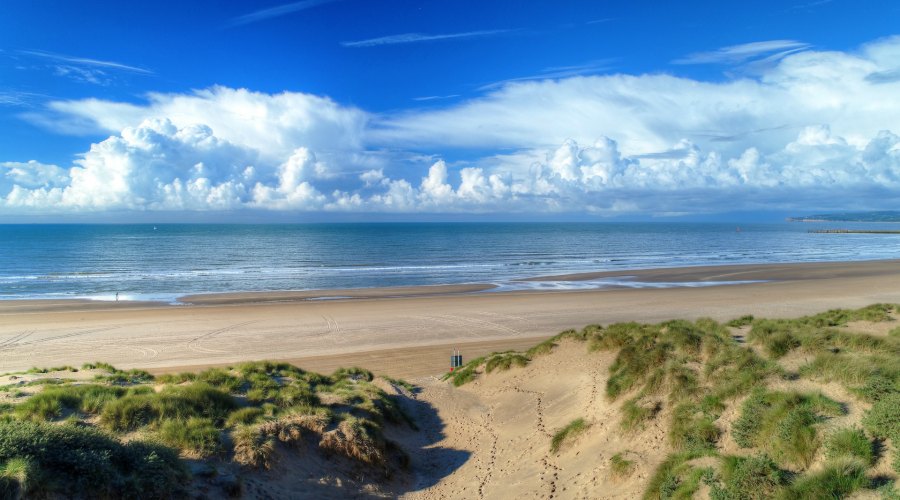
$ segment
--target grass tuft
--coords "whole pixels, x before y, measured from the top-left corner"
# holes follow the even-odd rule
[[[573,440],[586,431],[591,425],[587,424],[583,418],[576,418],[564,427],[560,429],[552,436],[550,449],[552,453],[557,453],[566,442]]]
[[[858,459],[848,458],[842,458],[827,462],[820,471],[808,474],[800,477],[781,493],[780,498],[794,500],[803,500],[832,499],[844,498],[854,492],[867,486],[869,482],[865,474],[866,465]]]
[[[840,404],[820,394],[806,394],[791,392],[772,392],[757,388],[743,404],[740,415],[733,425],[732,433],[736,443],[743,448],[756,447],[764,450],[781,463],[802,468],[809,467],[820,444],[815,425],[827,416],[841,415],[844,410]]]
[[[876,456],[875,456],[872,442],[865,434],[862,429],[854,428],[841,428],[833,431],[826,436],[825,443],[825,455],[828,459],[849,458],[856,458],[868,466],[874,465]]]
[[[623,453],[617,453],[612,456],[610,460],[610,467],[612,476],[616,478],[627,478],[634,472],[635,466],[635,462],[624,457]]]

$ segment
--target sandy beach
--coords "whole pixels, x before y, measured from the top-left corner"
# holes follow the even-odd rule
[[[796,316],[838,307],[858,307],[877,302],[900,302],[900,261],[871,261],[867,262],[718,266],[610,272],[534,278],[538,280],[591,280],[601,278],[621,278],[648,283],[677,282],[762,281],[757,283],[701,287],[649,288],[614,288],[597,290],[492,292],[490,285],[479,285],[207,295],[182,298],[186,305],[126,302],[50,301],[8,301],[0,303],[0,371],[18,371],[34,366],[77,365],[99,359],[123,368],[138,367],[160,373],[259,359],[285,360],[311,370],[328,371],[339,366],[358,365],[386,375],[414,378],[444,372],[451,348],[460,348],[466,358],[504,349],[520,349],[567,328],[632,320],[647,321],[708,316],[721,321],[744,314],[778,317]]]

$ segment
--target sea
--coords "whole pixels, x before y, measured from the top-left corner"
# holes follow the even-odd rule
[[[488,223],[242,224],[22,224],[0,225],[0,299],[69,299],[118,300],[154,300],[177,304],[180,297],[188,294],[257,291],[318,290],[421,285],[484,283],[497,285],[495,291],[537,288],[559,289],[617,287],[705,286],[711,283],[644,283],[626,278],[588,281],[521,281],[526,278],[573,273],[724,264],[848,261],[900,258],[900,234],[822,234],[808,232],[815,229],[897,229],[897,224],[821,223],[730,224],[722,223],[603,223]]]

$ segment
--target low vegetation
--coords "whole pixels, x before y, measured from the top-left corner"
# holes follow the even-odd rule
[[[0,497],[155,498],[186,496],[190,475],[179,457],[229,462],[248,469],[272,468],[285,453],[302,448],[341,457],[381,477],[403,464],[395,463],[403,455],[384,437],[383,426],[393,423],[409,430],[412,419],[402,411],[395,397],[378,388],[371,372],[359,368],[341,369],[329,376],[311,373],[285,363],[257,362],[226,368],[214,368],[195,374],[166,375],[158,378],[139,370],[119,370],[105,363],[90,363],[81,369],[97,371],[92,382],[65,380],[48,385],[9,408],[0,420]],[[411,390],[413,385],[394,379],[391,384]]]
[[[615,478],[626,478],[630,476],[634,470],[635,466],[635,461],[626,459],[623,453],[615,453],[610,459],[610,463],[611,475]]]
[[[577,418],[559,430],[552,436],[550,449],[553,453],[557,453],[565,443],[569,442],[575,439],[589,428],[590,424],[586,423],[583,418]]]
[[[604,352],[611,363],[600,395],[620,413],[614,424],[632,440],[664,428],[669,452],[646,482],[645,499],[691,498],[701,492],[715,500],[844,498],[860,491],[887,499],[900,498],[895,482],[900,463],[900,328],[867,328],[880,334],[854,332],[854,322],[886,323],[900,314],[898,305],[878,304],[857,310],[833,310],[803,318],[773,320],[746,315],[729,322],[675,320],[653,324],[621,323],[566,331],[523,352],[501,352],[475,359],[444,377],[457,386],[525,366],[555,351],[563,341],[580,343],[587,353]],[[184,459],[221,464],[246,472],[275,468],[289,454],[318,454],[384,480],[408,461],[389,437],[399,429],[416,429],[397,398],[381,388],[412,394],[417,388],[398,379],[376,379],[370,371],[357,368],[341,369],[330,375],[311,373],[286,363],[258,362],[157,377],[140,370],[119,370],[103,362],[82,366],[78,381],[54,376],[5,386],[7,401],[0,409],[0,497],[155,498],[188,496],[191,485]],[[588,430],[593,415],[585,415],[557,430],[550,439],[550,451],[558,454]],[[632,478],[645,457],[624,451],[608,458],[610,478]],[[31,375],[75,373],[75,368],[58,367],[51,370],[31,369]],[[231,478],[226,492],[239,491],[241,482]]]
[[[621,429],[640,434],[652,422],[658,426],[664,418],[672,452],[651,477],[644,497],[650,499],[688,498],[705,487],[713,500],[769,498],[843,498],[860,489],[877,490],[885,498],[898,498],[894,485],[871,471],[879,461],[879,450],[890,450],[889,464],[900,474],[900,327],[888,328],[880,335],[852,331],[852,322],[889,323],[900,311],[899,305],[877,304],[856,310],[838,309],[800,318],[771,320],[746,315],[722,324],[709,319],[668,321],[656,324],[624,323],[567,331],[522,353],[497,353],[474,360],[449,377],[457,386],[494,371],[527,364],[538,356],[552,352],[564,338],[585,343],[588,350],[615,353],[604,391],[611,404],[619,404]],[[832,399],[819,392],[772,389],[800,378],[816,383],[839,383],[854,396],[854,401]],[[863,404],[867,409],[859,427],[830,428],[828,421],[846,414],[848,404]],[[727,433],[742,450],[741,456],[722,454],[722,440]],[[628,461],[620,454],[610,460],[612,476],[623,475]],[[781,360],[795,352],[802,354],[800,364],[782,365]],[[728,408],[736,408],[738,415],[727,424],[720,419]],[[564,443],[566,427],[553,438]],[[823,465],[811,467],[818,459]]]

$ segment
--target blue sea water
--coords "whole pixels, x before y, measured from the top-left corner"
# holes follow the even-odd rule
[[[747,225],[704,223],[375,223],[367,224],[229,225],[203,224],[129,225],[0,225],[0,299],[69,298],[113,299],[118,291],[122,299],[172,300],[184,294],[216,292],[326,289],[465,283],[496,283],[503,289],[536,286],[517,283],[517,279],[574,272],[724,264],[860,260],[900,258],[900,235],[868,234],[811,234],[808,230],[827,227],[893,228],[889,225],[783,223]],[[540,285],[557,287],[602,286],[606,283],[556,283]]]

